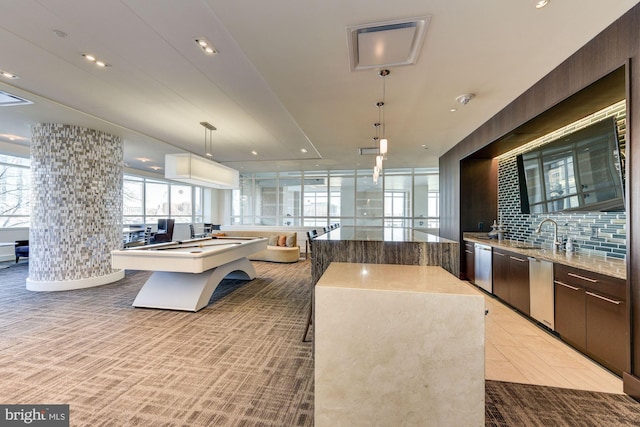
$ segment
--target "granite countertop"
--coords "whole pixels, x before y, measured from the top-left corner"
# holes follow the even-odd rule
[[[507,240],[499,241],[495,239],[488,239],[486,233],[463,233],[463,240],[488,245],[496,248],[500,248],[528,256],[550,261],[561,264],[621,279],[626,280],[627,271],[626,262],[619,259],[576,253],[554,252],[548,248],[540,248],[526,242]]]
[[[479,295],[474,289],[466,286],[459,286],[463,282],[455,276],[438,266],[403,265],[397,264],[378,264],[356,263],[332,262],[315,287],[320,288],[337,288],[382,291],[398,291],[424,293],[451,294],[458,294],[476,296]]]
[[[362,227],[342,226],[315,238],[314,241],[368,241],[391,242],[407,242],[430,243],[459,243],[438,236],[417,230],[406,228],[390,228],[368,227]]]

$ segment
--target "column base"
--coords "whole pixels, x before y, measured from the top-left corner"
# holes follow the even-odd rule
[[[62,291],[81,289],[99,286],[115,282],[124,278],[125,274],[124,270],[118,270],[116,272],[103,276],[72,280],[56,281],[33,281],[27,278],[26,283],[26,289],[32,291],[39,292]]]

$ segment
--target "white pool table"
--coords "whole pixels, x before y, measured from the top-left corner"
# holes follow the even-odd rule
[[[267,238],[251,238],[208,237],[207,238],[165,243],[112,251],[112,267],[116,269],[145,270],[154,271],[138,293],[133,303],[133,307],[140,307],[192,311],[198,311],[206,306],[219,283],[225,278],[251,280],[255,278],[255,269],[246,256],[266,249]]]

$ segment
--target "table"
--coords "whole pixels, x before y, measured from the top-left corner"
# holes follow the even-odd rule
[[[112,251],[112,268],[119,269],[148,270],[154,272],[140,290],[133,303],[133,307],[140,307],[192,311],[198,311],[206,306],[219,283],[225,278],[231,278],[243,280],[251,280],[255,278],[255,270],[247,256],[267,248],[267,238],[238,238],[212,237],[201,239],[192,239],[179,242],[172,242]]]
[[[133,241],[139,239],[139,238],[145,231],[145,227],[136,227],[124,226],[123,229],[123,237],[124,243],[132,242]]]
[[[324,273],[315,288],[316,304],[314,323],[315,333],[315,427],[354,426],[483,426],[485,415],[484,387],[485,327],[485,298],[469,285],[438,266],[343,263],[333,262]]]

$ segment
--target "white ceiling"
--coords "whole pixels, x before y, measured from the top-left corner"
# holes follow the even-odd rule
[[[381,99],[382,81],[375,70],[350,72],[346,29],[350,26],[423,16],[432,17],[416,65],[393,67],[386,81],[385,125],[390,148],[385,167],[437,167],[437,158],[512,101],[639,1],[552,0],[546,8],[535,9],[535,0],[321,0],[0,0],[0,69],[21,76],[16,80],[0,79],[0,89],[33,101],[32,105],[0,108],[0,149],[16,144],[28,145],[31,124],[42,122],[68,123],[104,130],[125,138],[125,160],[131,167],[149,171],[149,166],[162,166],[165,153],[188,151],[203,155],[205,131],[199,123],[206,120],[219,129],[213,133],[214,159],[242,171],[309,170],[373,168],[373,157],[358,155],[357,148],[372,146],[378,112],[375,103]],[[220,53],[206,57],[193,39],[205,36]],[[81,53],[91,53],[111,65],[103,70],[85,60]],[[455,103],[456,96],[474,92],[475,98],[465,106]],[[57,36],[54,29],[67,33],[66,37]]]

